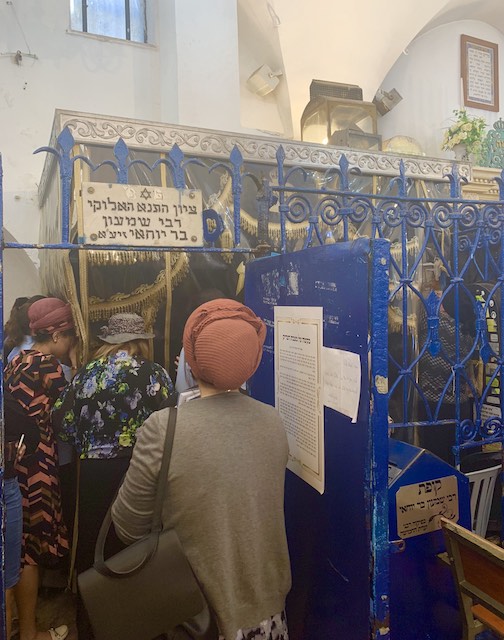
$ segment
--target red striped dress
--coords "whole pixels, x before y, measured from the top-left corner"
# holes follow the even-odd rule
[[[57,448],[50,418],[51,408],[66,384],[61,366],[55,357],[33,350],[23,351],[8,364],[5,370],[5,386],[31,417],[36,417],[40,433],[40,442],[35,453],[24,458],[20,464],[18,478],[23,498],[23,535],[25,551],[24,561],[28,564],[52,565],[68,551],[69,545],[67,530],[62,518]]]

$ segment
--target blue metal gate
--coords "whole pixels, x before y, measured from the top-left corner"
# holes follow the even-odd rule
[[[80,251],[98,247],[71,238],[70,211],[74,165],[77,161],[86,163],[93,173],[105,165],[115,172],[118,183],[127,184],[129,173],[139,166],[148,173],[164,165],[174,187],[186,188],[188,172],[195,167],[210,172],[224,172],[231,181],[232,201],[229,220],[210,208],[203,212],[205,249],[187,247],[184,251],[255,254],[276,250],[283,253],[298,249],[302,245],[289,236],[288,229],[299,228],[303,247],[363,237],[386,239],[389,243],[377,242],[373,253],[370,331],[371,371],[370,470],[368,486],[371,532],[370,638],[388,638],[388,584],[387,441],[389,428],[400,430],[454,424],[453,460],[458,464],[463,451],[504,441],[502,421],[502,371],[504,349],[498,329],[504,314],[504,238],[502,232],[504,217],[504,172],[499,179],[499,201],[490,202],[471,201],[461,198],[461,182],[456,164],[446,179],[449,191],[438,184],[419,192],[418,183],[406,176],[403,162],[398,176],[387,182],[382,177],[372,193],[360,193],[352,181],[356,173],[343,155],[339,164],[317,174],[298,166],[288,166],[282,145],[276,152],[275,180],[248,172],[238,147],[233,149],[228,160],[207,165],[197,158],[186,158],[177,145],[152,165],[134,157],[122,139],[114,146],[114,158],[95,166],[88,157],[74,154],[74,140],[68,128],[58,136],[57,146],[37,149],[54,155],[59,167],[61,198],[61,239],[47,244],[3,243],[2,248],[31,248]],[[241,205],[244,189],[255,189],[258,247],[242,246]],[[440,380],[436,398],[425,385],[421,369],[428,370],[429,358],[439,358],[447,365],[447,375]],[[99,245],[100,250],[159,251],[159,247],[113,245]],[[448,345],[442,336],[448,307],[454,343]],[[223,248],[218,243],[224,231],[231,232],[232,246]],[[474,361],[481,361],[483,369],[478,381],[470,372]],[[0,220],[3,230],[2,173],[0,157]],[[279,223],[278,243],[272,240],[270,229],[273,222]],[[0,255],[0,295],[3,289],[3,255]],[[468,397],[474,409],[471,414],[463,413]],[[453,406],[452,415],[442,417],[442,407]],[[165,247],[163,251],[178,251],[182,248]],[[0,339],[3,345],[3,321],[0,325]]]

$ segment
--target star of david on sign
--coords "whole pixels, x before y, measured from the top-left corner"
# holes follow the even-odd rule
[[[141,193],[140,196],[142,198],[146,199],[146,200],[152,197],[150,191],[146,188],[144,188]]]

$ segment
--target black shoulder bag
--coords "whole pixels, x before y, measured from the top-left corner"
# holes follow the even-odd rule
[[[96,640],[153,640],[159,636],[178,639],[217,640],[219,635],[217,626],[200,587],[194,575],[174,529],[163,530],[161,518],[176,423],[176,409],[170,408],[165,445],[156,494],[151,531],[144,537],[105,561],[104,556],[105,541],[112,521],[110,507],[102,524],[96,544],[94,566],[78,576],[79,590],[89,616]]]

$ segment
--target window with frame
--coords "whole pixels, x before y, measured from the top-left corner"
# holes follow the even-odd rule
[[[70,12],[71,16],[70,25],[72,30],[137,42],[146,43],[147,37],[146,0],[70,0]]]

